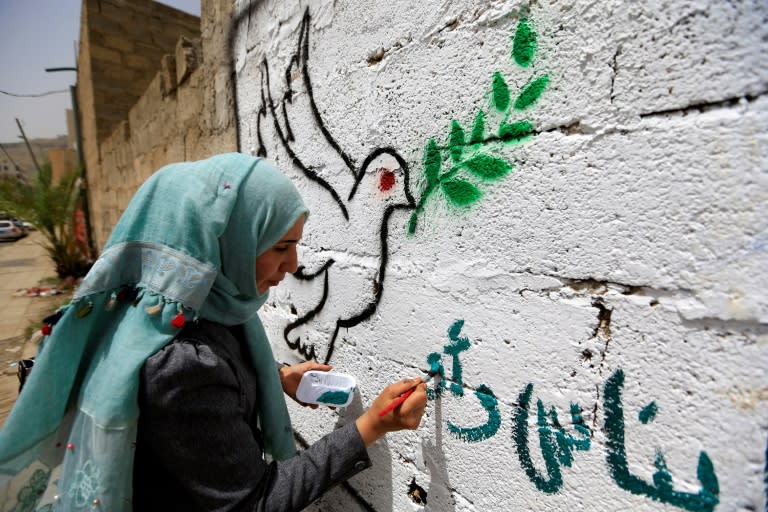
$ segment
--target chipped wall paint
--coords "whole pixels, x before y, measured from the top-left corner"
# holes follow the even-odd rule
[[[768,30],[762,21],[768,14],[765,2],[544,2],[295,2],[238,2],[230,30],[240,149],[272,159],[294,180],[311,209],[300,251],[302,269],[275,290],[261,312],[280,360],[315,358],[357,378],[359,393],[346,409],[290,409],[299,440],[312,443],[331,428],[354,420],[389,381],[434,370],[427,414],[419,430],[391,435],[370,449],[374,466],[318,501],[313,510],[437,510],[441,511],[564,510],[765,510],[768,403],[763,392],[768,362],[768,254],[764,249],[768,215],[768,99]]]

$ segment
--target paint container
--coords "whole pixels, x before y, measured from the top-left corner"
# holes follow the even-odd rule
[[[324,405],[334,407],[345,407],[352,401],[356,387],[356,382],[355,378],[349,375],[340,373],[313,370],[306,372],[303,376],[296,393],[297,399],[303,403]]]

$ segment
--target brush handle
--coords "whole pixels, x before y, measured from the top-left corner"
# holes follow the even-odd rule
[[[379,412],[380,417],[385,415],[393,410],[404,402],[414,391],[417,387],[414,387],[405,392],[393,401],[386,407]]]

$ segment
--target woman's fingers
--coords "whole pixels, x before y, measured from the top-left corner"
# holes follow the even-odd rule
[[[300,370],[303,373],[307,371],[313,370],[324,371],[330,371],[333,369],[330,365],[318,363],[313,361],[306,361],[297,365]]]
[[[410,429],[416,429],[419,425],[425,411],[427,401],[426,384],[421,382],[414,391],[399,408],[399,416],[404,427]]]
[[[411,389],[422,383],[422,379],[418,377],[413,378],[406,378],[396,382],[387,386],[382,394],[386,394],[392,398],[396,398]]]

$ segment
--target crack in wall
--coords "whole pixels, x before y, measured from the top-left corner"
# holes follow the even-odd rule
[[[612,71],[611,76],[610,92],[609,94],[610,104],[613,104],[615,97],[615,83],[616,77],[618,73],[618,58],[622,51],[622,44],[620,43],[614,53],[611,63],[611,67]]]
[[[761,97],[767,94],[768,90],[764,90],[756,94],[746,94],[742,96],[727,98],[719,101],[695,103],[684,107],[643,113],[638,114],[641,119],[658,117],[681,116],[685,116],[695,113],[703,113],[721,109],[732,108],[747,103],[752,103]]]
[[[598,367],[598,371],[601,377],[603,373],[602,371],[612,338],[611,331],[611,316],[614,308],[607,308],[602,298],[597,298],[592,301],[592,306],[598,309],[597,324],[593,333],[593,338],[601,340],[604,340],[604,345],[601,351],[601,358]]]
[[[756,336],[768,334],[768,323],[762,322],[758,320],[745,320],[723,319],[715,317],[702,317],[691,320],[681,317],[681,325],[687,328],[699,330],[711,330],[722,331],[726,334],[747,334]]]
[[[380,63],[390,55],[404,48],[409,44],[413,42],[412,37],[409,35],[405,37],[405,43],[398,41],[388,48],[380,47],[369,54],[366,61],[368,66],[374,66]]]
[[[597,429],[598,413],[598,408],[600,401],[600,386],[596,383],[595,388],[596,395],[595,402],[592,409],[592,422],[591,437],[594,437],[594,433]]]
[[[509,0],[496,0],[479,7],[474,11],[466,10],[446,18],[441,24],[422,33],[416,42],[420,44],[431,44],[436,41],[438,46],[442,46],[443,42],[439,38],[443,33],[457,30],[462,26],[477,30],[478,27],[484,27],[492,25],[504,19],[515,16],[519,17],[525,16],[532,6],[537,4],[536,0],[519,8],[514,8],[498,10],[498,7],[507,4]],[[399,42],[389,49],[379,48],[370,53],[368,59],[368,65],[375,65],[386,59],[390,52],[401,49],[414,42],[413,37],[409,35],[405,44]],[[499,14],[495,16],[490,16],[484,20],[484,16],[488,13],[492,13],[495,9]],[[445,8],[441,14],[446,14],[449,9]]]

